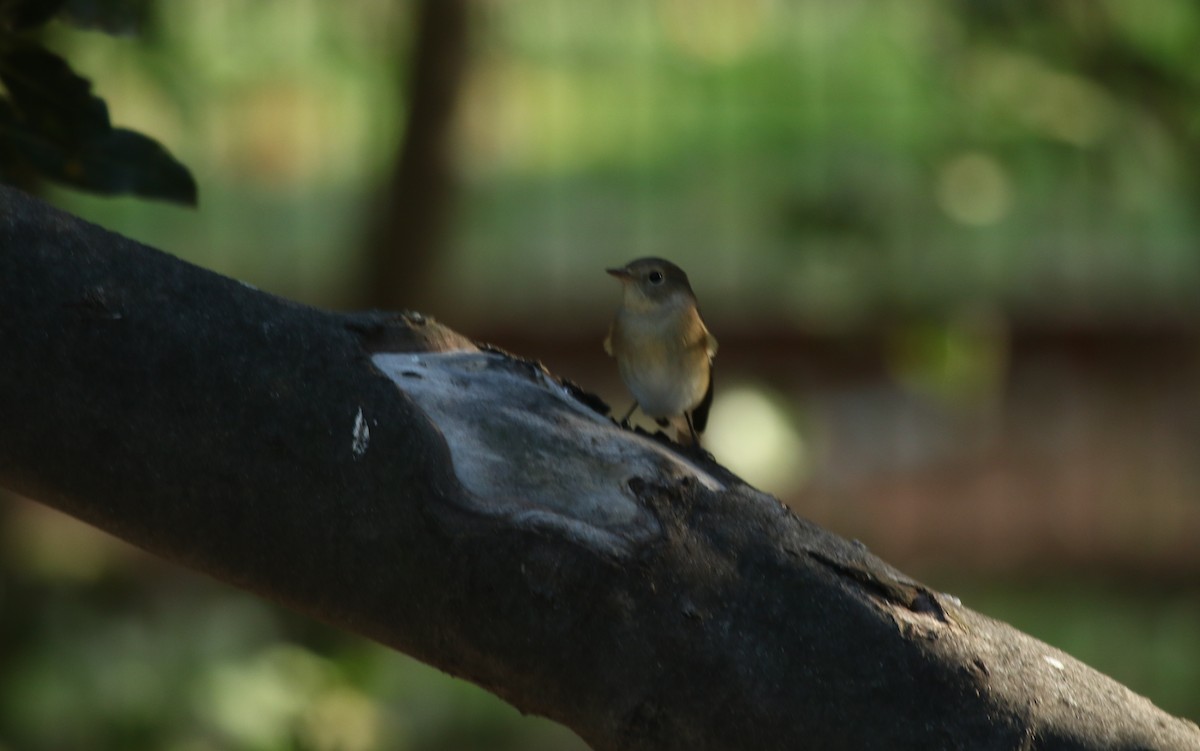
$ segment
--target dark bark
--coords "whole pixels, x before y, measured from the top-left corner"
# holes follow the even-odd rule
[[[536,365],[471,344],[420,316],[334,315],[275,298],[79,221],[5,188],[0,206],[0,482],[153,552],[384,643],[489,689],[524,711],[547,715],[573,728],[597,749],[1171,749],[1200,748],[1200,731],[1059,651],[960,606],[899,573],[862,549],[806,522],[709,461],[617,427]]]
[[[363,285],[368,304],[382,309],[425,303],[427,282],[445,241],[455,190],[452,141],[457,104],[467,62],[468,0],[419,0],[414,28],[414,49],[405,88],[408,112],[404,135],[389,182],[384,186],[367,241]]]

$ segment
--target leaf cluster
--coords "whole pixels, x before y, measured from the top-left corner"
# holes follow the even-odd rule
[[[53,18],[117,33],[131,28],[147,7],[147,0],[0,0],[0,131],[0,180],[20,184],[39,178],[102,194],[129,194],[193,205],[197,203],[197,186],[189,170],[160,143],[140,132],[112,126],[106,102],[92,91],[92,82],[74,71],[63,57],[47,49],[38,38],[38,30]]]

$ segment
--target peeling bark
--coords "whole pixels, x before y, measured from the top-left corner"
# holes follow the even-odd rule
[[[487,688],[524,711],[545,715],[570,726],[597,749],[1200,749],[1200,730],[1050,646],[969,610],[890,567],[862,548],[801,519],[705,457],[614,425],[599,402],[532,363],[479,346],[417,314],[330,314],[273,297],[87,224],[8,188],[0,193],[0,484],[76,516],[140,547],[393,647]]]

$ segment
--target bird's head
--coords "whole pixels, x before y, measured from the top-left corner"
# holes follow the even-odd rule
[[[623,305],[634,310],[648,310],[665,305],[678,304],[694,304],[695,297],[686,274],[679,266],[660,258],[648,257],[632,261],[622,267],[606,269],[607,273],[617,278],[623,285]]]

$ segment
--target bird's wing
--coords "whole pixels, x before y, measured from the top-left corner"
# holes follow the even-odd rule
[[[610,356],[614,356],[613,345],[613,326],[616,324],[610,324],[609,330],[604,340],[603,344],[605,352]]]
[[[706,350],[710,363],[715,357],[718,350],[718,343],[715,337],[705,327],[704,329]]]
[[[708,386],[704,396],[700,402],[691,413],[691,421],[696,433],[701,433],[705,430],[713,397],[713,375],[710,367]],[[715,338],[712,341],[715,350]]]

